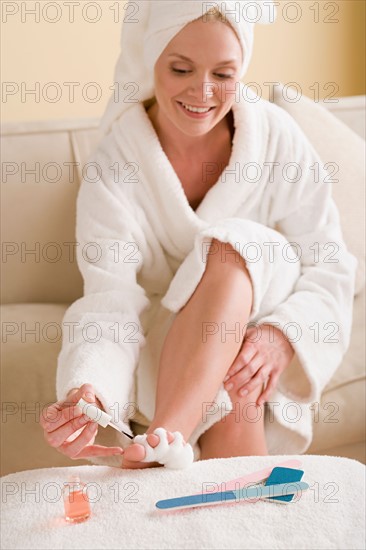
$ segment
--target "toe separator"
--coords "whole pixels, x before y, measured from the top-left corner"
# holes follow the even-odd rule
[[[173,434],[175,438],[173,442],[169,444],[167,435],[167,431],[163,428],[156,428],[153,433],[159,436],[160,440],[158,445],[154,448],[149,445],[147,439],[147,434],[136,436],[134,442],[138,443],[144,446],[146,453],[146,455],[142,462],[158,462],[169,469],[184,469],[194,462],[194,453],[192,447],[189,443],[184,444],[183,435],[179,432],[174,432]]]

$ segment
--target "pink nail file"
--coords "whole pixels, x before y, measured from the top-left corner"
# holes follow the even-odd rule
[[[279,463],[274,464],[261,470],[254,472],[238,478],[221,483],[224,487],[224,491],[236,490],[250,483],[259,483],[266,480],[272,472],[273,468],[278,467],[285,467],[292,468],[296,469],[301,468],[302,464],[300,460],[294,459],[290,459]],[[207,494],[213,491],[202,491],[193,495],[194,496],[201,494]]]

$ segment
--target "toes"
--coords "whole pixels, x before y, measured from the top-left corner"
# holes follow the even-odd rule
[[[143,445],[138,443],[134,443],[127,447],[124,451],[124,456],[126,460],[134,462],[138,462],[143,460],[146,455],[146,451]],[[160,437],[155,434],[148,434],[147,437],[148,444],[153,448],[157,447],[160,441]],[[174,435],[167,431],[168,442],[171,443],[174,439]]]
[[[147,437],[147,441],[150,446],[150,447],[154,448],[159,444],[160,440],[159,436],[158,436],[155,434],[148,434]]]
[[[175,469],[185,468],[193,462],[194,457],[191,445],[185,442],[181,433],[177,431],[173,433],[168,432],[163,428],[156,428],[153,433],[135,436],[134,442],[129,448],[125,450],[125,459],[130,460],[141,461],[145,463],[149,463],[156,462],[163,465],[168,468]]]
[[[131,461],[141,461],[145,458],[146,454],[145,448],[142,445],[138,444],[132,444],[124,450],[124,456],[126,460]]]
[[[157,447],[160,441],[160,437],[157,435],[152,433],[147,435],[147,440],[150,446],[153,448]],[[175,438],[174,439],[174,435],[170,432],[167,431],[167,436],[168,442],[169,444],[173,442]]]

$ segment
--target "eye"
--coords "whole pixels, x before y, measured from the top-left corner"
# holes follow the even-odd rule
[[[178,69],[173,68],[172,71],[180,74],[185,74],[191,71],[186,70]]]
[[[174,72],[183,75],[183,74],[187,74],[192,71],[187,70],[179,69],[172,68],[172,72]],[[232,79],[235,77],[232,75],[222,74],[216,73],[216,76],[223,79]]]

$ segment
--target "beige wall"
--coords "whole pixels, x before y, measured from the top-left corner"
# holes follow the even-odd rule
[[[124,2],[120,2],[120,15],[111,9],[119,2],[104,0],[94,2],[79,0],[79,6],[75,6],[74,21],[70,21],[70,10],[62,0],[56,2],[10,1],[1,0],[2,39],[2,97],[1,108],[3,121],[35,120],[101,116],[111,94],[109,88],[113,82],[114,66],[119,53],[120,32],[124,13],[123,8]],[[365,94],[365,0],[314,1],[300,0],[295,2],[280,0],[276,24],[268,26],[257,25],[254,52],[250,68],[244,82],[256,82],[260,93],[267,98],[270,90],[265,82],[296,82],[304,95],[315,98],[314,85],[322,99],[335,92],[334,97]],[[40,22],[35,22],[35,16],[28,13],[37,3],[40,7]],[[75,97],[72,101],[67,81],[81,84],[75,89]],[[295,4],[301,9],[300,20],[295,22],[286,21],[286,10],[289,19],[296,17]],[[97,83],[102,96],[94,101],[95,87],[87,87],[92,81]],[[97,13],[92,4],[99,4],[101,16],[99,22],[90,23]],[[26,91],[37,87],[41,91],[36,101],[35,95],[24,95]],[[55,96],[56,88],[48,85],[53,82],[57,83],[60,96],[55,102],[49,101]],[[14,95],[4,95],[4,87],[14,90]],[[61,17],[58,22],[52,23],[48,21],[57,17]],[[319,23],[313,8],[318,8]],[[41,11],[48,4],[47,12]]]

